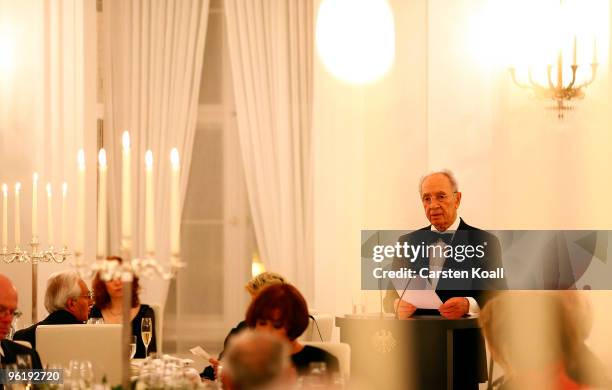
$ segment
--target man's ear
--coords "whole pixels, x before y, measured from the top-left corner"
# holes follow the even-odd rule
[[[457,192],[455,193],[456,203],[456,207],[458,208],[460,204],[461,200],[462,193],[461,192]]]
[[[68,311],[72,311],[73,308],[75,303],[75,299],[73,298],[68,298],[68,300],[66,302],[65,309]]]

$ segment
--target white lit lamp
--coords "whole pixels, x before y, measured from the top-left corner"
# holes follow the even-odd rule
[[[254,251],[252,257],[252,265],[251,269],[253,278],[257,276],[266,271],[265,266],[261,261],[260,259],[257,251]]]
[[[359,85],[374,82],[388,71],[394,62],[395,52],[395,31],[393,13],[386,0],[322,0],[318,12],[316,23],[316,47],[323,64],[328,71],[336,77],[349,83]]]

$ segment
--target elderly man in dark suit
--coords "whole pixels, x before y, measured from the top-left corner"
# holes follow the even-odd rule
[[[18,298],[17,290],[9,278],[0,274],[0,361],[3,366],[16,363],[16,357],[19,355],[30,355],[32,362],[32,368],[42,368],[41,362],[39,356],[36,351],[14,342],[10,340],[5,339],[10,330],[12,321],[15,316],[19,314],[17,310]]]
[[[29,327],[16,332],[13,339],[18,340],[28,341],[35,350],[36,346],[36,329],[38,325],[83,324],[88,318],[90,308],[93,302],[89,291],[86,284],[81,278],[77,272],[69,270],[54,273],[49,278],[47,282],[47,287],[45,295],[45,307],[50,314],[43,320]]]
[[[431,251],[421,253],[418,257],[409,260],[396,258],[392,267],[396,269],[403,266],[418,272],[426,270],[426,275],[442,275],[446,272],[462,272],[466,275],[472,275],[472,268],[477,268],[486,272],[502,269],[500,241],[493,235],[469,225],[456,215],[462,198],[456,180],[450,171],[440,171],[428,175],[422,178],[420,188],[421,199],[426,216],[431,225],[403,236],[397,240],[402,244],[424,247],[428,246]],[[439,314],[448,319],[457,319],[467,315],[477,315],[493,291],[507,288],[504,278],[450,278],[431,276],[425,276],[422,285],[434,290],[442,303],[436,310],[425,310],[418,308],[410,302],[410,284],[415,280],[399,282],[404,286],[393,285],[389,287],[384,300],[385,311],[396,313],[398,319],[406,319],[416,314]],[[478,382],[486,381],[486,365],[484,343],[479,329],[455,330],[455,356],[460,355],[462,359],[454,359],[454,387],[463,389],[478,388]],[[459,257],[459,249],[465,250],[466,246],[472,249],[467,257],[465,252]]]

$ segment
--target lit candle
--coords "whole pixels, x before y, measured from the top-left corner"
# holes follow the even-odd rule
[[[578,36],[574,35],[573,46],[573,65],[577,65],[577,37]]]
[[[3,216],[2,245],[3,249],[8,248],[8,187],[6,183],[2,183],[3,201]]]
[[[67,203],[67,196],[68,186],[66,182],[63,182],[62,187],[62,198],[61,221],[62,219],[61,226],[61,242],[63,247],[67,247],[67,241],[66,228],[67,222],[66,217],[67,209],[66,211]]]
[[[106,213],[107,205],[106,189],[107,175],[107,162],[105,149],[101,148],[99,152],[98,159],[99,180],[98,195],[98,214],[97,218],[98,222],[97,237],[97,258],[104,258],[107,238],[106,240],[107,217]]]
[[[170,155],[171,163],[171,177],[170,200],[170,250],[171,255],[178,255],[180,252],[180,203],[179,199],[180,189],[179,178],[180,174],[179,155],[177,148],[173,148]]]
[[[597,64],[597,40],[598,39],[594,38],[593,43],[593,59],[592,63],[595,64]]]
[[[20,196],[21,184],[22,183],[18,182],[15,185],[15,217],[14,215],[15,221],[15,241],[16,247],[19,247],[20,241]]]
[[[33,175],[32,199],[32,236],[34,240],[38,235],[38,208],[37,204],[38,194],[38,173],[35,172]]]
[[[145,211],[146,215],[145,222],[145,249],[148,254],[154,253],[154,216],[153,209],[154,211],[153,186],[153,156],[151,150],[147,150],[145,154],[145,166],[146,170],[145,181]]]
[[[77,174],[77,215],[76,243],[75,250],[77,253],[84,254],[84,240],[85,218],[85,158],[83,149],[79,149],[77,156],[78,169]]]
[[[131,227],[131,163],[130,140],[129,132],[125,131],[122,136],[123,151],[122,156],[122,226],[122,240],[126,250],[131,250],[131,234],[132,236]]]
[[[52,194],[52,190],[51,183],[47,183],[46,187],[47,197],[47,208],[48,230],[48,241],[50,246],[52,246],[54,241],[53,228],[53,219]]]

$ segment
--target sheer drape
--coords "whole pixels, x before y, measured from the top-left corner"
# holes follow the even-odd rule
[[[144,255],[144,152],[150,148],[154,156],[154,183],[156,258],[167,264],[169,251],[169,195],[170,172],[169,155],[171,148],[176,147],[181,157],[181,200],[184,196],[189,172],[197,114],[197,105],[208,13],[209,0],[156,1],[152,0],[103,1],[103,68],[105,113],[104,120],[105,133],[104,146],[110,151],[109,175],[110,179],[109,196],[110,253],[119,253],[121,229],[121,132],[129,130],[132,141],[132,201],[133,257]],[[141,298],[144,302],[165,304],[168,283],[155,278],[145,281]]]
[[[313,271],[312,248],[311,125],[312,95],[312,22],[313,14],[311,2],[296,0],[281,1],[259,0],[250,1],[226,0],[226,13],[230,58],[232,68],[239,134],[249,197],[260,255],[267,269],[283,274],[296,284],[308,298],[312,297]]]
[[[75,204],[76,182],[76,156],[78,148],[85,148],[88,164],[93,164],[95,153],[95,1],[45,1],[33,0],[15,1],[1,0],[0,5],[0,182],[9,185],[8,236],[9,248],[14,248],[14,184],[18,181],[22,183],[21,204],[21,247],[30,250],[31,232],[32,172],[39,173],[38,208],[38,234],[42,249],[47,249],[50,243],[59,248],[61,239],[61,183],[66,180],[68,187],[68,204]],[[31,267],[27,264],[3,264],[0,271],[12,278],[19,291],[19,307],[25,314],[21,325],[29,324],[31,309]],[[38,319],[44,318],[47,313],[42,303],[48,274],[71,266],[73,258],[62,264],[40,263],[38,270]],[[51,183],[53,192],[54,240],[49,242],[45,185]],[[69,250],[74,252],[75,208],[67,207],[67,242]],[[93,210],[95,199],[95,174],[87,178],[87,207]],[[94,225],[86,228],[86,243],[94,234]],[[86,244],[85,254],[90,257],[95,247]]]

